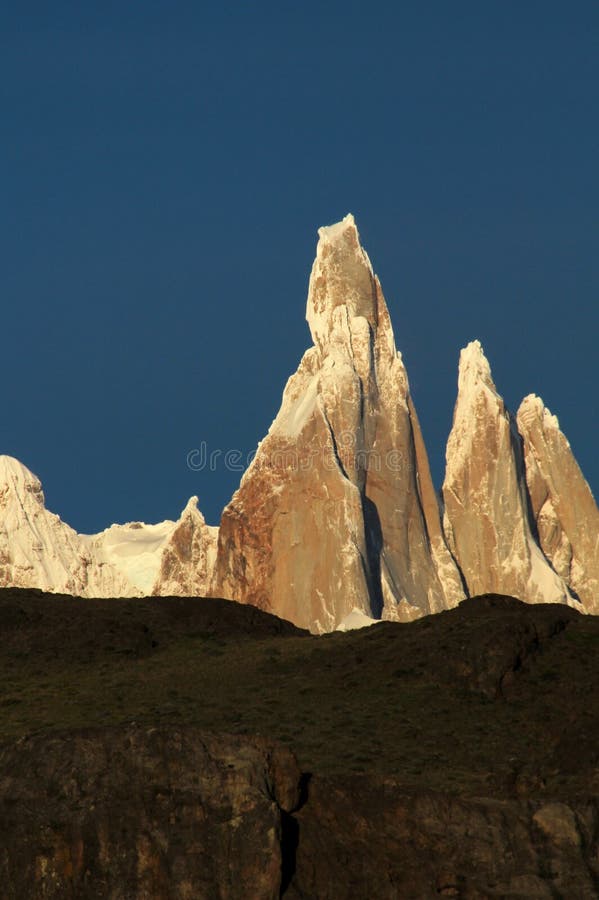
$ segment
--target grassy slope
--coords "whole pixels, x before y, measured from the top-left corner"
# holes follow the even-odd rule
[[[11,739],[32,731],[127,722],[193,723],[214,731],[264,734],[290,745],[305,770],[328,774],[355,771],[393,776],[406,785],[487,794],[506,790],[581,793],[589,789],[599,758],[599,620],[561,608],[467,602],[462,608],[406,625],[385,623],[359,632],[312,637],[252,609],[220,601],[173,599],[91,601],[6,590],[0,592],[0,739]]]

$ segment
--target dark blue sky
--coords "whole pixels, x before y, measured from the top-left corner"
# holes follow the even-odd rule
[[[55,3],[4,4],[0,13],[2,324],[2,407],[0,451],[17,456],[43,479],[48,506],[80,531],[98,530],[114,521],[175,517],[194,492],[208,520],[214,522],[239,481],[239,473],[189,471],[186,454],[205,440],[209,449],[253,449],[276,413],[285,382],[310,342],[303,312],[317,229],[352,210],[388,300],[399,348],[403,351],[437,483],[442,479],[444,448],[453,410],[459,348],[476,336],[483,342],[499,389],[512,409],[532,390],[557,414],[595,494],[599,494],[597,341],[599,333],[598,177],[599,6],[593,2],[353,2],[251,3],[145,2]]]

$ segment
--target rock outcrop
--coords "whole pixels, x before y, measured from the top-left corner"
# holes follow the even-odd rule
[[[294,898],[317,897],[322,900],[373,896],[381,900],[404,898],[523,898],[545,900],[554,897],[595,898],[599,868],[596,861],[599,806],[595,797],[570,803],[547,798],[530,801],[514,797],[494,798],[459,797],[433,792],[405,792],[390,779],[352,778],[325,780],[314,778],[310,784],[308,801],[296,814],[299,836],[295,865],[296,869],[287,897]]]
[[[5,900],[163,900],[167,898],[390,898],[595,898],[599,881],[599,631],[599,619],[561,604],[526,604],[505,596],[472,597],[450,610],[406,624],[384,622],[365,630],[314,637],[253,607],[216,599],[166,598],[84,601],[20,589],[0,589],[0,704],[0,896]]]
[[[2,841],[0,864],[3,898],[123,898],[266,898],[279,898],[285,862],[282,856],[284,819],[300,802],[300,773],[292,753],[261,739],[210,735],[188,726],[174,729],[132,726],[31,738],[0,749],[0,798]]]
[[[525,475],[519,437],[514,420],[507,410],[493,383],[489,364],[478,341],[473,341],[461,352],[456,406],[446,454],[447,464],[443,488],[445,533],[470,595],[489,593],[508,594],[528,602],[560,602],[576,604],[563,578],[555,572],[539,547],[531,530]]]
[[[458,796],[427,790],[407,790],[392,778],[349,775],[330,778],[303,776],[292,752],[259,737],[212,735],[190,726],[130,726],[33,736],[0,747],[0,876],[5,900],[77,900],[105,897],[116,900],[173,898],[237,900],[317,897],[326,900],[374,897],[384,900],[413,897],[515,898],[596,897],[599,812],[597,798],[525,797],[512,793],[499,797]]]
[[[216,557],[218,527],[207,526],[198,506],[198,498],[192,496],[168,537],[162,550],[158,572],[151,593],[157,595],[203,596],[207,593],[211,580]]]
[[[352,215],[321,231],[309,286],[307,318],[314,343],[285,387],[281,409],[222,517],[212,593],[258,606],[315,631],[331,631],[354,610],[376,618],[407,620],[454,605],[464,596],[459,574],[445,543],[427,458],[400,354],[396,351],[390,319],[380,285],[360,241]]]
[[[593,613],[599,613],[599,510],[590,489],[575,459],[568,441],[560,429],[558,421],[536,395],[529,395],[523,401],[517,413],[518,428],[522,437],[527,482],[532,512],[541,548],[553,567],[580,600],[586,610]]]
[[[178,521],[167,521],[154,525],[137,522],[113,526],[96,535],[81,535],[45,508],[44,494],[39,479],[17,460],[7,456],[0,456],[0,586],[29,587],[87,597],[121,597],[153,594],[204,595],[207,591],[216,552],[217,529],[207,526],[197,507],[197,497],[191,498]]]

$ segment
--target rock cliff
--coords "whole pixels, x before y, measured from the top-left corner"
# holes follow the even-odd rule
[[[396,350],[390,319],[379,281],[361,244],[352,215],[341,222],[321,229],[308,292],[307,319],[314,343],[285,387],[281,408],[235,495],[222,514],[212,594],[256,605],[316,631],[331,631],[354,609],[374,618],[407,620],[454,605],[464,596],[459,574],[445,543],[427,458],[401,355]]]
[[[414,897],[513,898],[596,897],[599,810],[596,798],[459,797],[432,791],[407,791],[393,779],[365,775],[327,778],[303,776],[291,752],[264,739],[209,734],[189,726],[172,728],[133,726],[31,737],[0,748],[0,872],[5,900],[48,900],[202,898],[270,900],[313,897],[328,900],[371,896],[386,900]]]
[[[594,898],[599,884],[599,659],[599,620],[562,604],[526,604],[505,596],[472,597],[453,609],[406,624],[385,622],[357,631],[315,637],[253,607],[217,599],[175,598],[88,600],[0,588],[0,895],[7,900],[46,900],[286,897],[335,898]]]
[[[523,401],[517,413],[518,428],[522,438],[528,488],[532,512],[541,548],[555,570],[570,587],[588,612],[599,613],[599,511],[589,487],[575,459],[568,441],[560,429],[558,421],[536,395],[529,395]]]
[[[531,527],[525,473],[518,432],[513,418],[506,409],[493,381],[489,364],[478,341],[473,341],[460,354],[458,393],[446,454],[447,465],[443,488],[445,533],[470,595],[489,593],[508,594],[529,602],[550,602],[577,603],[564,580],[553,569],[535,540]]]
[[[292,753],[263,740],[209,735],[189,727],[176,729],[131,726],[120,729],[90,730],[21,741],[17,746],[0,748],[0,804],[3,826],[0,866],[4,898],[112,898],[122,900],[133,898],[279,898],[281,885],[283,817],[300,803],[300,773]]]

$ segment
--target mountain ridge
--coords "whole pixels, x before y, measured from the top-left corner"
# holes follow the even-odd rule
[[[91,536],[79,535],[46,509],[40,482],[15,460],[0,463],[0,584],[35,587],[87,596],[209,595],[250,603],[317,632],[330,631],[351,620],[386,619],[404,621],[455,606],[465,595],[492,592],[511,594],[529,602],[563,602],[592,613],[599,610],[599,515],[594,498],[555,419],[540,402],[526,397],[516,417],[506,410],[479,340],[470,342],[461,353],[453,424],[448,439],[441,509],[432,481],[427,453],[401,353],[396,349],[392,325],[379,280],[362,245],[353,215],[349,214],[339,223],[321,228],[308,288],[306,315],[313,341],[285,388],[280,409],[216,527],[207,526],[193,497],[176,522],[117,525]]]

